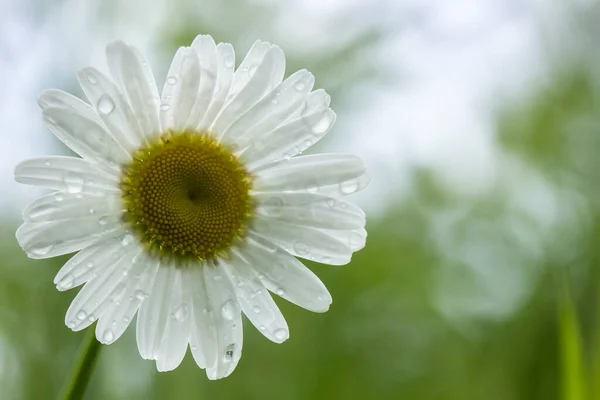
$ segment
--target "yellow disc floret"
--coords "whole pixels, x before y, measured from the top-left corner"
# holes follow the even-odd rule
[[[227,254],[227,249],[243,234],[252,210],[250,194],[251,177],[235,155],[209,134],[191,131],[175,132],[169,131],[134,153],[133,161],[123,168],[121,183],[122,195],[125,207],[124,220],[153,253],[162,256],[170,256],[177,260],[190,257],[200,260],[212,260],[217,256]]]

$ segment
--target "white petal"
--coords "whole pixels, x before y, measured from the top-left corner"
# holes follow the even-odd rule
[[[39,222],[52,221],[64,219],[74,219],[88,217],[95,215],[102,215],[117,214],[123,211],[123,207],[118,195],[97,196],[85,193],[77,193],[55,192],[41,197],[29,204],[23,211],[23,217],[25,222]]]
[[[138,349],[142,358],[147,359],[155,359],[161,344],[165,326],[169,317],[169,305],[168,298],[174,288],[176,271],[175,268],[171,268],[169,264],[161,262],[156,275],[152,288],[147,297],[142,303],[138,312],[136,331]]]
[[[159,347],[155,347],[154,359],[155,358],[158,371],[169,371],[174,369],[179,366],[185,355],[188,345],[190,337],[190,325],[191,323],[189,297],[188,293],[191,289],[188,282],[183,280],[183,270],[174,265],[166,268],[173,269],[171,290],[163,300],[166,304],[169,313],[164,326],[157,328],[162,330],[162,338]]]
[[[276,343],[281,343],[289,337],[289,330],[286,322],[279,309],[260,280],[258,276],[254,271],[251,264],[240,255],[236,255],[232,261],[225,266],[235,284],[235,290],[239,304],[248,318],[257,329],[266,337],[270,340]]]
[[[155,278],[158,266],[158,262],[147,257],[143,250],[134,260],[125,282],[125,287],[117,300],[105,312],[99,319],[96,328],[96,335],[102,343],[108,343],[108,339],[115,341],[121,336],[130,324],[139,308],[143,300],[147,297],[148,293],[152,286]]]
[[[258,40],[253,43],[253,44],[237,69],[234,74],[231,89],[226,100],[228,101],[237,95],[248,83],[253,74],[261,63],[262,62],[270,47],[269,43]],[[250,73],[251,69],[253,73]]]
[[[345,182],[359,178],[366,170],[363,162],[358,156],[347,154],[333,154],[319,154],[297,157],[284,161],[268,165],[254,172],[257,177],[254,184],[254,190],[260,192],[287,191],[305,191],[316,193],[322,187],[327,187],[333,185],[340,185]]]
[[[71,329],[75,331],[81,330],[89,326],[100,317],[108,307],[118,299],[125,287],[124,280],[135,258],[141,249],[137,246],[129,246],[129,251],[124,253],[117,253],[112,257],[108,261],[100,271],[99,275],[88,282],[84,286],[74,299],[66,313],[65,320],[65,324]],[[111,342],[109,333],[102,331],[98,338],[102,342]]]
[[[93,243],[100,238],[102,234],[120,227],[120,215],[110,215],[102,216],[97,216],[72,220],[69,219],[49,222],[30,223],[26,222],[19,227],[16,233],[16,238],[20,245],[30,258],[38,259],[47,258],[70,253],[77,251]]]
[[[289,121],[292,121],[314,113],[320,110],[328,109],[331,101],[331,96],[322,89],[317,89],[309,94],[306,98],[303,104],[290,116]]]
[[[250,170],[257,168],[270,162],[288,159],[302,152],[316,143],[329,132],[336,119],[336,115],[330,108],[324,108],[290,121],[267,134],[259,139],[252,142],[242,155],[242,159]]]
[[[367,231],[363,227],[350,230],[337,230],[323,229],[322,231],[332,237],[344,244],[353,252],[360,250],[366,245]]]
[[[73,96],[59,90],[47,90],[39,97],[38,102],[43,109],[43,119],[47,127],[60,140],[72,150],[87,160],[106,164],[109,168],[132,160],[130,156],[117,142],[106,128],[93,107]]]
[[[189,116],[196,100],[198,93],[200,78],[200,66],[198,56],[195,50],[190,47],[180,47],[176,53],[172,62],[163,88],[161,100],[160,113],[161,124],[163,131],[169,129],[180,130],[184,129]]]
[[[86,247],[69,259],[56,275],[54,281],[59,291],[64,291],[80,285],[90,280],[102,272],[113,258],[119,258],[126,252],[130,250],[128,246],[123,246],[124,241],[127,244],[132,236],[120,228],[103,235],[90,245]]]
[[[308,94],[311,90],[314,83],[314,76],[309,72],[304,69],[293,74],[280,84],[237,120],[222,136],[222,140],[226,142],[234,143],[241,148],[245,147],[255,140],[259,140],[284,122],[303,102]]]
[[[111,74],[128,101],[141,129],[141,133],[146,136],[152,136],[157,134],[161,131],[158,108],[160,100],[155,80],[152,72],[147,62],[139,50],[120,41],[111,43],[107,47],[107,56]]]
[[[249,235],[247,248],[242,249],[244,257],[251,261],[253,268],[259,275],[264,285],[272,292],[301,307],[314,312],[324,312],[328,310],[332,300],[331,296],[326,287],[316,275],[301,262],[287,252],[263,239],[254,235]]]
[[[219,137],[240,117],[247,111],[256,104],[280,82],[285,68],[285,58],[281,49],[276,46],[271,46],[260,63],[255,66],[251,66],[249,70],[245,71],[241,65],[236,72],[236,76],[238,73],[251,75],[246,85],[237,94],[233,95],[234,89],[233,84],[230,93],[231,98],[215,121],[213,129]],[[234,84],[236,83],[234,75]]]
[[[201,123],[211,102],[217,79],[218,71],[218,61],[216,44],[210,35],[198,35],[192,43],[192,47],[198,54],[200,65],[201,75],[197,98],[189,116],[187,124],[187,128],[195,130]]]
[[[95,68],[90,67],[80,70],[77,75],[78,80],[83,90],[90,102],[96,109],[98,114],[113,136],[122,147],[130,153],[139,147],[143,142],[143,135],[137,120],[129,104],[122,93],[111,80]]]
[[[224,104],[230,89],[233,80],[235,61],[235,55],[233,47],[228,43],[219,43],[216,47],[218,67],[217,79],[212,97],[208,108],[201,122],[197,128],[200,131],[208,130],[214,122],[216,117],[220,112]]]
[[[192,308],[192,322],[190,342],[191,351],[195,361],[200,368],[204,368],[216,365],[217,355],[217,333],[215,321],[213,316],[215,312],[220,312],[227,311],[227,318],[241,314],[237,302],[232,302],[228,303],[228,308],[221,308],[221,310],[213,310],[210,306],[204,275],[201,268],[212,268],[212,266],[205,265],[200,268],[196,265],[187,268],[187,279],[192,290],[188,292]]]
[[[352,251],[348,245],[344,243],[320,229],[310,227],[284,223],[276,220],[266,220],[258,216],[254,221],[252,231],[264,238],[278,245],[291,254],[304,258],[327,264],[338,265],[346,264],[351,260]]]
[[[208,378],[212,380],[223,378],[231,374],[237,365],[241,357],[243,338],[241,315],[238,308],[230,309],[229,305],[236,302],[236,295],[232,284],[228,276],[220,265],[203,267],[203,270],[209,302],[208,307],[212,321],[216,330],[216,359],[211,361],[207,358],[207,366],[206,370]]]
[[[86,193],[102,195],[108,192],[118,192],[118,177],[100,168],[95,164],[79,158],[71,157],[51,156],[53,157],[38,158],[26,160],[17,165],[14,172],[16,182],[45,187],[51,189],[63,190],[70,193]]]
[[[365,214],[358,206],[346,201],[329,197],[307,193],[264,193],[255,195],[253,199],[257,202],[257,213],[268,219],[275,219],[283,222],[320,228],[338,230],[349,230],[365,227]]]

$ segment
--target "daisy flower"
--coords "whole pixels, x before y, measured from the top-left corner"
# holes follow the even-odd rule
[[[236,70],[233,47],[226,43],[216,44],[210,36],[199,35],[189,47],[181,47],[174,56],[160,96],[150,66],[137,48],[118,41],[106,47],[110,77],[93,68],[83,68],[76,76],[90,104],[60,90],[48,90],[38,98],[46,127],[81,158],[55,156],[26,160],[15,168],[16,181],[55,190],[26,206],[16,238],[30,258],[46,258],[77,252],[57,273],[55,283],[60,291],[83,285],[67,311],[64,323],[76,332],[96,323],[96,339],[107,345],[119,338],[137,314],[136,338],[141,357],[154,360],[159,371],[173,370],[180,364],[189,346],[194,360],[212,380],[228,376],[238,364],[242,349],[242,312],[265,337],[279,344],[289,337],[288,327],[270,292],[313,312],[325,312],[333,300],[321,281],[297,257],[334,265],[348,264],[353,253],[366,245],[365,212],[342,197],[364,188],[369,181],[361,158],[346,153],[299,155],[328,133],[335,120],[327,92],[313,89],[314,76],[302,69],[283,80],[286,57],[279,47],[257,40]]]

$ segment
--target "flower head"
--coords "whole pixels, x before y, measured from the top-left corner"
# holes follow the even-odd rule
[[[181,47],[174,57],[160,97],[149,65],[137,49],[117,41],[106,48],[112,79],[93,68],[84,68],[77,76],[90,105],[58,89],[45,91],[39,98],[45,124],[66,145],[82,157],[48,157],[24,161],[15,168],[16,181],[56,190],[28,205],[23,212],[24,221],[16,235],[20,245],[31,258],[46,258],[79,251],[59,271],[54,281],[60,291],[84,284],[66,313],[65,325],[78,332],[96,322],[96,338],[107,345],[121,336],[137,313],[137,342],[141,357],[156,360],[158,370],[172,370],[180,364],[189,346],[196,362],[212,380],[230,375],[242,355],[242,312],[269,339],[280,344],[290,336],[287,325],[269,291],[309,310],[322,313],[328,309],[332,298],[320,280],[295,257],[336,265],[349,263],[352,253],[364,247],[366,237],[364,212],[342,197],[364,188],[369,181],[360,158],[345,154],[322,154],[298,156],[327,133],[336,119],[324,90],[313,91],[314,75],[303,69],[283,80],[285,59],[281,48],[257,40],[236,70],[232,46],[201,35],[188,47]]]

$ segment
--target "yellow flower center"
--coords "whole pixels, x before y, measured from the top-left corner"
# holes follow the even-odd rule
[[[177,132],[168,131],[161,136],[135,152],[132,163],[123,167],[121,182],[122,196],[125,207],[124,220],[153,253],[161,256],[170,256],[178,260],[187,257],[203,260],[210,260],[227,253],[227,249],[243,234],[252,210],[250,194],[251,178],[236,156],[207,133],[191,131]]]

